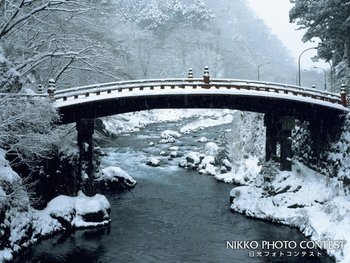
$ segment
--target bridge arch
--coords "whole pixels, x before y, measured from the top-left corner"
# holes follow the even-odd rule
[[[83,118],[95,118],[129,112],[152,109],[177,108],[223,108],[264,113],[275,112],[285,115],[289,115],[304,119],[309,119],[320,115],[325,119],[336,116],[348,110],[343,104],[340,95],[308,88],[281,84],[239,80],[229,80],[215,79],[207,84],[197,79],[168,79],[164,80],[146,80],[114,82],[80,87],[57,91],[54,96],[55,104],[61,114],[61,123],[75,122]]]

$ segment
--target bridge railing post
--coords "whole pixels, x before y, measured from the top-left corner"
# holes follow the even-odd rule
[[[192,68],[189,68],[188,73],[188,74],[187,78],[188,82],[192,82],[193,80],[193,72]]]
[[[203,76],[203,80],[204,84],[209,84],[210,82],[210,78],[208,65],[207,67],[206,65]]]
[[[53,97],[56,90],[56,86],[55,86],[56,84],[54,79],[49,79],[48,88],[47,87],[47,92],[49,96],[50,97],[52,98]]]
[[[344,84],[342,84],[340,89],[341,103],[345,108],[347,105],[347,98],[346,85]]]
[[[38,84],[37,91],[39,94],[43,93],[43,85],[42,84]]]

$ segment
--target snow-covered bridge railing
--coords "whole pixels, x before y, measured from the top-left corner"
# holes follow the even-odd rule
[[[336,94],[311,88],[276,83],[233,79],[213,79],[208,83],[204,83],[202,79],[156,79],[154,80],[142,80],[122,81],[106,83],[70,88],[56,91],[53,97],[57,103],[70,100],[78,99],[84,97],[97,96],[115,93],[121,93],[137,91],[146,91],[144,92],[155,90],[173,90],[180,89],[193,90],[197,89],[216,90],[223,90],[240,91],[240,93],[246,92],[246,95],[254,95],[259,96],[259,92],[265,93],[265,97],[267,93],[274,97],[279,96],[282,98],[281,99],[292,96],[294,100],[298,99],[302,101],[306,98],[332,103],[337,107],[346,105],[340,94]]]

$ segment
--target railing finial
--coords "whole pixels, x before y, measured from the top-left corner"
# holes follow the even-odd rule
[[[37,91],[39,93],[43,93],[43,85],[42,84],[38,84]]]
[[[189,68],[188,71],[188,76],[187,77],[189,81],[192,81],[193,77],[193,72],[192,68]]]
[[[56,90],[55,84],[55,80],[53,79],[49,79],[48,84],[47,92],[51,98],[52,97],[53,97],[54,94]]]
[[[206,84],[209,84],[210,82],[209,68],[207,65],[204,70],[203,78],[203,82]]]
[[[347,105],[347,98],[346,85],[344,84],[342,84],[340,89],[341,103],[345,108]]]

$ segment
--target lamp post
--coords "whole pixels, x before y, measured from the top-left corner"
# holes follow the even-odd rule
[[[258,82],[260,79],[260,67],[263,65],[267,64],[271,64],[271,62],[269,61],[265,61],[267,62],[264,62],[258,65]]]
[[[324,75],[324,88],[326,92],[327,89],[327,73],[325,69],[315,66],[312,68],[318,69],[323,71]]]
[[[300,65],[300,61],[302,54],[303,54],[307,51],[313,49],[317,49],[317,47],[312,47],[307,49],[306,49],[301,52],[298,58],[298,86],[301,86],[301,76]]]

